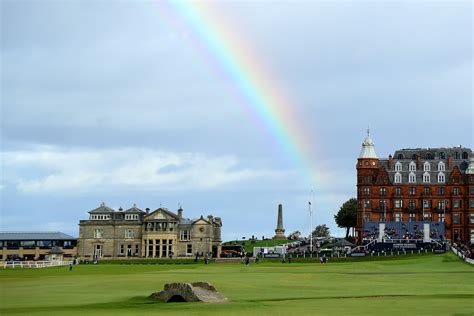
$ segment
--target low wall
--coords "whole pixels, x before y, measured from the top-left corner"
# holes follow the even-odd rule
[[[456,248],[452,247],[451,246],[451,250],[457,255],[464,260],[464,261],[474,265],[474,259],[468,258],[466,258],[462,252],[457,250]]]

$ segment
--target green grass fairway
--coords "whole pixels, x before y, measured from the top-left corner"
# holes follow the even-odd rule
[[[246,266],[239,264],[139,265],[77,265],[70,273],[67,267],[0,271],[0,315],[171,315],[381,315],[474,315],[474,268],[451,254],[404,258],[397,258],[393,260],[319,264],[285,264],[269,263]],[[165,283],[207,281],[215,285],[220,292],[230,299],[230,303],[220,304],[192,303],[158,303],[147,298],[152,292],[162,290]]]

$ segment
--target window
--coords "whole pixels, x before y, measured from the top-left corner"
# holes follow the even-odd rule
[[[416,214],[414,213],[410,213],[409,216],[409,221],[411,222],[416,221]]]
[[[460,224],[460,214],[458,213],[454,213],[453,216],[453,224]]]
[[[409,200],[409,206],[408,206],[410,210],[414,210],[416,207],[416,201],[414,200]]]
[[[401,213],[395,213],[395,222],[400,222],[401,220]]]
[[[445,177],[444,173],[440,172],[438,175],[438,183],[445,183]]]
[[[138,255],[139,253],[139,244],[136,244],[135,247],[135,254]]]
[[[370,208],[370,204],[371,206],[370,201],[371,200],[364,200],[364,204],[365,208]]]
[[[381,210],[385,211],[386,209],[386,201],[384,200],[380,200],[379,203],[379,210]]]
[[[444,222],[444,215],[445,217],[444,213],[439,213],[438,216],[438,222]]]
[[[125,232],[125,238],[134,238],[134,231],[131,229],[127,229]]]
[[[433,154],[431,152],[427,152],[429,153],[426,153],[426,159],[431,159],[429,160],[433,159]]]
[[[396,196],[400,196],[401,194],[401,188],[400,187],[396,187],[395,190],[395,194]]]
[[[412,161],[411,163],[410,161],[409,167],[409,171],[416,171],[416,163]]]
[[[455,152],[454,157],[454,159],[460,159],[460,153],[459,152]]]
[[[400,173],[398,171],[394,176],[394,183],[402,183],[402,177]]]
[[[402,208],[403,206],[403,200],[395,200],[395,208]]]
[[[459,195],[459,189],[460,188],[457,187],[453,188],[453,195]]]
[[[402,171],[402,164],[400,162],[396,162],[395,167],[395,171]]]
[[[367,184],[371,184],[372,180],[371,182],[371,177],[370,176],[366,176],[365,178],[364,176],[364,182]]]
[[[427,172],[426,171],[423,175],[423,182],[425,183],[429,183],[430,181],[430,174]]]
[[[368,187],[364,187],[364,195],[366,196],[370,195],[370,188]]]
[[[445,188],[443,187],[439,187],[438,190],[438,195],[442,195],[441,196],[445,194]]]
[[[474,213],[470,213],[470,223],[473,224],[474,224]]]
[[[180,240],[185,241],[190,240],[190,235],[189,230],[181,230],[180,233]]]
[[[119,254],[122,255],[124,254],[124,245],[122,244],[120,245]]]
[[[96,228],[94,231],[94,238],[103,238],[103,229],[101,228]]]
[[[438,164],[438,171],[445,171],[445,166],[444,162],[440,161]]]
[[[440,152],[439,154],[439,158],[442,159],[446,159],[446,154],[444,152]]]
[[[414,187],[410,187],[409,190],[409,195],[412,196],[416,195],[416,188]]]
[[[445,210],[447,204],[446,201],[442,200],[438,201],[438,209],[441,210]]]
[[[423,166],[423,170],[426,171],[430,171],[431,167],[431,166],[429,162],[425,162]]]
[[[423,192],[424,195],[427,196],[431,195],[431,191],[430,187],[424,187]]]
[[[404,155],[400,153],[399,155],[398,153],[398,157],[397,155],[398,159],[404,159]]]
[[[462,159],[468,159],[468,153],[467,152],[463,152],[462,155]]]
[[[453,200],[453,208],[459,208],[460,206],[460,200]]]
[[[384,187],[380,188],[380,194],[381,196],[385,196],[386,194],[386,189],[387,188]]]
[[[192,244],[187,244],[186,252],[187,254],[191,254],[193,253],[192,248]]]
[[[429,209],[431,205],[431,201],[429,200],[423,200],[423,209]]]
[[[432,215],[431,213],[424,213],[424,220],[427,221],[431,221]]]
[[[414,172],[410,172],[408,182],[411,183],[415,183],[416,181],[416,174]]]

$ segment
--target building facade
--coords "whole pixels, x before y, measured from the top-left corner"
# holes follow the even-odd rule
[[[79,226],[78,255],[83,258],[116,258],[125,257],[158,258],[181,257],[210,254],[214,257],[219,256],[221,247],[221,230],[222,222],[220,218],[209,215],[205,218],[202,216],[196,219],[183,218],[183,209],[178,209],[176,214],[164,208],[159,208],[152,212],[147,209],[143,211],[135,206],[127,210],[120,209],[116,211],[102,203],[99,207],[89,212],[89,220],[81,220]]]
[[[399,239],[449,239],[453,241],[467,243],[474,243],[474,157],[471,149],[463,147],[402,149],[395,151],[394,155],[389,155],[387,159],[378,159],[373,142],[369,135],[364,141],[357,163],[357,225],[356,230],[359,243],[366,239],[372,239],[383,235],[388,238]]]
[[[0,232],[0,244],[1,252],[0,260],[56,260],[54,259],[61,260],[65,258],[71,258],[77,254],[77,239],[61,232]]]

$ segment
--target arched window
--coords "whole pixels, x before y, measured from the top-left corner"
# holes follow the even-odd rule
[[[426,159],[433,159],[433,154],[431,152],[427,152],[429,153],[426,153]]]
[[[415,183],[416,181],[416,174],[414,172],[410,172],[408,180],[409,180],[409,183]]]
[[[416,171],[416,163],[412,161],[411,163],[410,161],[409,167],[409,171]]]
[[[394,183],[400,183],[402,182],[402,178],[400,173],[398,172],[397,172],[394,177]]]
[[[426,171],[430,171],[431,167],[430,169],[431,166],[429,162],[425,162],[423,166],[423,170]]]
[[[462,155],[462,159],[468,159],[468,153],[467,152],[463,152]]]
[[[438,171],[445,171],[445,166],[444,162],[440,161],[438,164]]]
[[[398,153],[398,159],[404,159],[404,155],[400,153],[399,155]]]
[[[461,156],[459,152],[455,152],[454,157],[454,159],[460,159],[460,155]]]
[[[444,152],[440,152],[439,154],[439,158],[442,159],[446,159],[446,154]]]
[[[396,162],[395,167],[395,171],[402,171],[402,164],[400,162]]]
[[[423,175],[423,183],[429,183],[430,181],[430,174],[427,172],[426,171]]]
[[[438,183],[445,183],[445,176],[443,172],[439,172],[441,173],[438,173]]]

